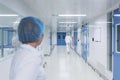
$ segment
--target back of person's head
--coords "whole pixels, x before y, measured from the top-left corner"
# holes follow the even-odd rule
[[[39,40],[43,33],[44,29],[44,25],[38,18],[32,17],[26,17],[22,19],[19,24],[18,29],[18,35],[20,42],[25,43],[30,42],[34,42],[38,40]]]

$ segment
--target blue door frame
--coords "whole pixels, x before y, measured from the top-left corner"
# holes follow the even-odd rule
[[[88,49],[88,29],[87,25],[83,25],[82,28],[82,34],[81,32],[82,36],[82,41],[81,46],[82,44],[82,58],[86,61],[87,61]]]
[[[57,32],[57,45],[66,45],[65,40],[66,32]]]
[[[113,52],[114,50],[113,55],[114,59],[113,60],[113,80],[120,80],[120,46],[119,48],[120,45],[120,17],[117,16],[113,16],[113,20],[114,24],[113,23],[114,29],[114,48]],[[120,10],[119,9],[115,9],[117,10],[114,10],[114,15],[116,14],[120,14]],[[119,35],[117,35],[118,33]]]

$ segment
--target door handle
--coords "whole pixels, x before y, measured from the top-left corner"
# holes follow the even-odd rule
[[[119,40],[116,41],[119,42]]]

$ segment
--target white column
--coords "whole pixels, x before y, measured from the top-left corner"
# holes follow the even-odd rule
[[[77,53],[78,51],[81,56],[81,28],[78,28],[78,36],[77,34],[78,40],[77,49]],[[77,25],[80,26],[82,25]]]
[[[55,45],[57,44],[57,16],[53,16],[52,19],[52,44]]]

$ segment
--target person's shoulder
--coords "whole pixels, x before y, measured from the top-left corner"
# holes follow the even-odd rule
[[[33,59],[31,58],[37,59],[38,57],[38,56],[34,54],[37,54],[33,51],[32,51],[25,49],[17,49],[15,52],[15,57],[23,59],[31,59],[29,58]]]

